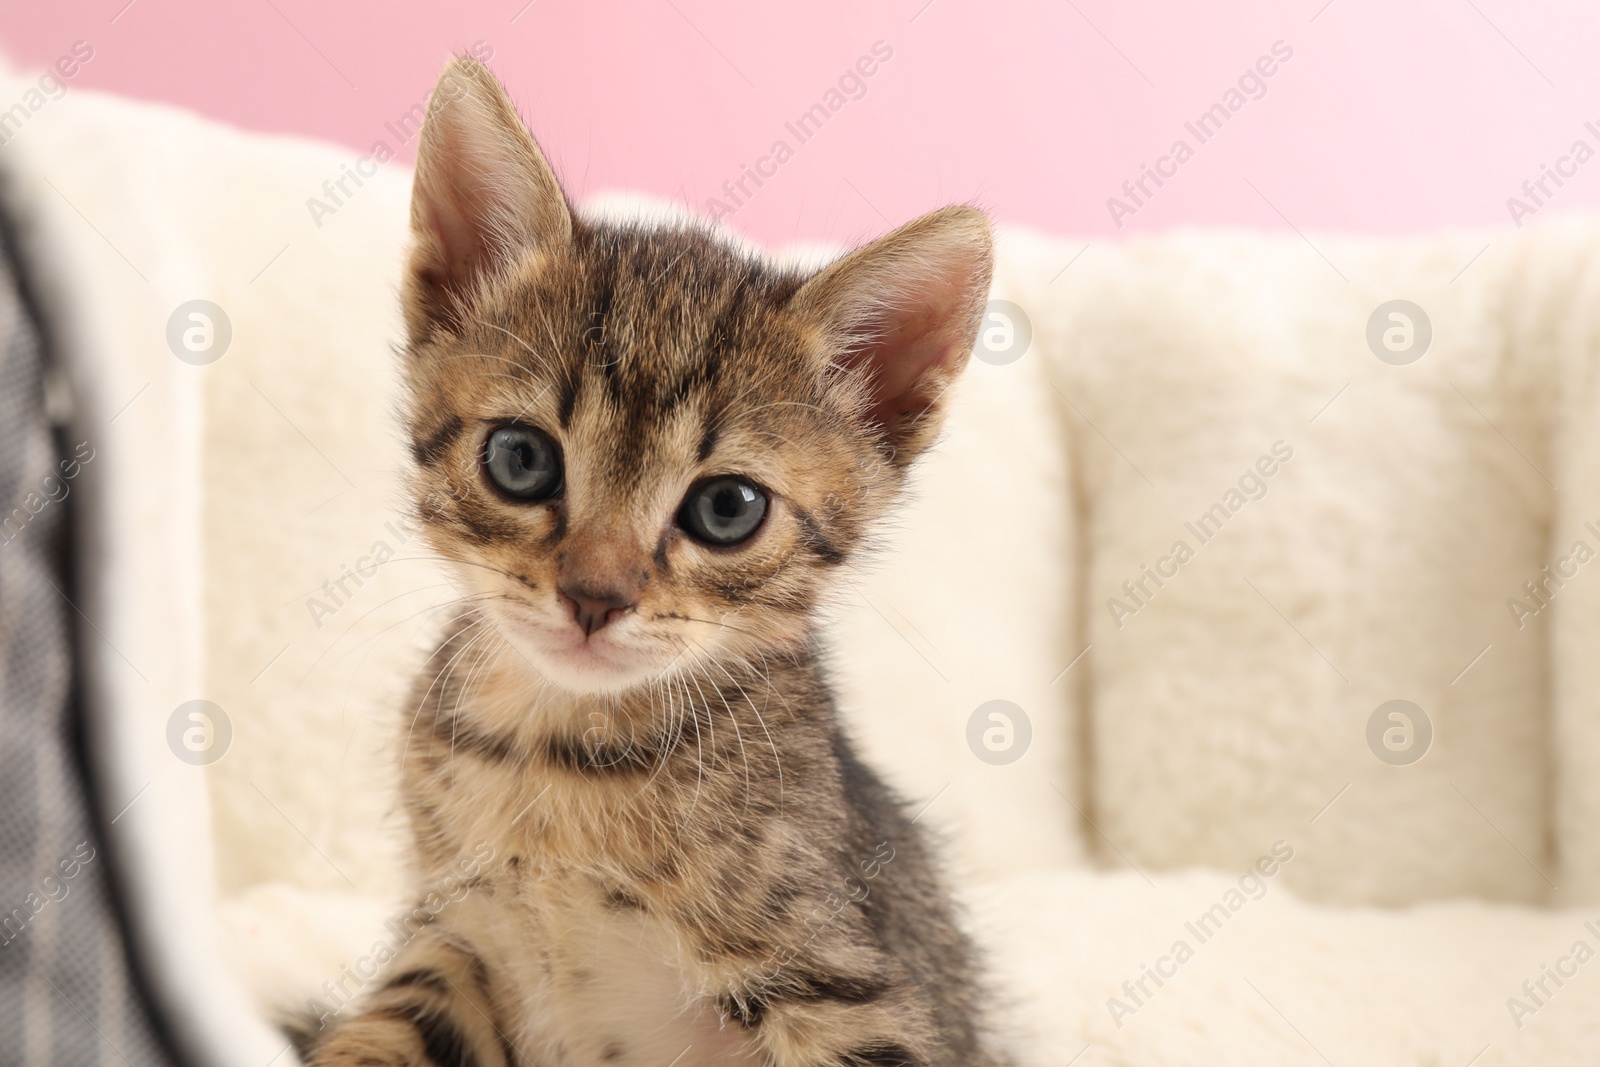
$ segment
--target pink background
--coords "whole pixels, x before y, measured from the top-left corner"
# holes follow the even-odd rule
[[[69,84],[180,104],[253,129],[311,135],[348,145],[353,161],[380,139],[400,145],[384,126],[424,98],[447,54],[480,41],[577,197],[623,187],[684,199],[698,210],[782,137],[796,153],[732,218],[761,240],[854,239],[948,201],[976,201],[1005,221],[1098,240],[1192,224],[1402,233],[1455,224],[1511,224],[1506,200],[1582,138],[1600,149],[1585,120],[1600,122],[1600,16],[1590,4],[1501,0],[1236,0],[1225,5],[1084,0],[813,0],[774,11],[775,5],[723,0],[640,0],[619,4],[548,0],[462,0],[447,4],[302,0],[96,0],[76,3],[0,0],[0,45],[21,65],[49,64],[82,38],[96,53]],[[1165,152],[1184,129],[1280,39],[1294,52],[1238,114],[1118,229],[1105,202]],[[879,40],[894,56],[803,146],[785,128]],[[1600,159],[1553,191],[1539,217],[1595,205],[1600,196]]]

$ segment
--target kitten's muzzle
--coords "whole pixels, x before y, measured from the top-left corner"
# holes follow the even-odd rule
[[[559,594],[562,601],[571,611],[574,620],[588,637],[637,606],[634,602],[616,593],[564,585],[559,588]]]

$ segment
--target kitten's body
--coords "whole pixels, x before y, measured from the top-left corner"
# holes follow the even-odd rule
[[[319,1042],[314,1063],[660,1067],[742,1063],[805,1067],[986,1064],[971,954],[922,839],[896,800],[850,750],[816,657],[812,622],[819,600],[899,489],[905,466],[933,435],[938,398],[965,358],[988,277],[988,224],[965,208],[930,216],[814,277],[774,269],[692,230],[603,227],[576,219],[487,71],[461,60],[448,71],[462,91],[436,95],[419,155],[407,360],[419,508],[431,542],[467,586],[462,615],[418,682],[406,742],[402,783],[424,887],[456,874],[464,857],[490,855],[460,897],[407,945],[363,1013]],[[511,425],[559,447],[560,484],[547,495],[512,499],[491,484],[484,436]],[[686,514],[699,486],[737,476],[764,496],[759,526],[736,542],[706,542]]]
[[[922,845],[905,815],[841,740],[828,694],[809,655],[757,669],[689,675],[649,706],[642,701],[585,702],[570,715],[560,694],[547,693],[551,720],[586,722],[596,712],[619,726],[586,744],[556,739],[521,711],[530,699],[514,653],[474,679],[476,694],[458,703],[452,686],[438,686],[426,700],[406,775],[406,794],[433,885],[486,841],[496,860],[443,920],[497,976],[489,996],[511,1042],[532,1063],[666,1065],[692,1046],[685,1063],[746,1062],[758,1025],[766,1044],[829,1051],[793,1063],[927,1063],[911,1050],[941,1050],[931,1062],[979,1064],[970,958]],[[656,719],[669,702],[681,716],[668,736],[631,737],[628,723]],[[436,671],[461,651],[472,638],[464,633],[438,651]]]

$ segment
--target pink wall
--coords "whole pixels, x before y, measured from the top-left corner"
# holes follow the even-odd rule
[[[816,0],[784,6],[716,0],[638,0],[623,4],[546,0],[458,0],[452,3],[298,0],[116,0],[70,3],[0,0],[0,43],[20,64],[47,64],[84,39],[95,53],[70,84],[177,103],[254,129],[302,133],[346,143],[356,157],[380,139],[397,144],[384,125],[424,98],[446,53],[481,42],[577,195],[624,187],[684,198],[699,208],[781,139],[795,152],[737,213],[733,221],[760,239],[855,238],[947,201],[976,200],[1003,220],[1098,239],[1194,224],[1390,232],[1512,221],[1506,201],[1581,140],[1600,151],[1600,12],[1575,0],[1417,0],[1234,0],[1226,5],[1095,0]],[[1183,126],[1224,95],[1279,40],[1292,54],[1204,145]],[[804,145],[783,125],[819,101],[877,41],[891,56]],[[1183,137],[1195,152],[1177,171],[1116,226],[1106,202]],[[1547,181],[1541,216],[1600,203],[1600,162],[1569,164],[1563,188]]]

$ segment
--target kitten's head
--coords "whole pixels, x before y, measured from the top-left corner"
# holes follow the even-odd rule
[[[491,73],[465,57],[450,64],[432,100],[420,141],[411,219],[415,242],[406,283],[408,418],[416,462],[415,495],[428,537],[502,636],[548,681],[572,691],[619,691],[699,660],[755,659],[801,646],[820,596],[893,500],[909,464],[937,432],[941,396],[968,359],[988,287],[993,252],[988,219],[961,206],[925,216],[811,275],[775,268],[696,227],[601,225],[575,216],[550,167]]]

